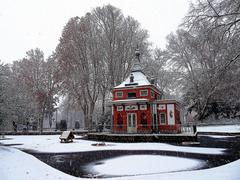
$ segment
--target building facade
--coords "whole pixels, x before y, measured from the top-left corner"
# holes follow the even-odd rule
[[[180,104],[175,100],[162,99],[162,94],[158,87],[153,80],[149,80],[142,70],[139,59],[140,54],[136,50],[136,59],[130,74],[124,82],[114,88],[113,93],[112,107],[113,113],[113,132],[116,133],[180,133],[181,131],[180,108]]]

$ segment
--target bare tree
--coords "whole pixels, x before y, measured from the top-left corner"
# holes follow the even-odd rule
[[[38,128],[41,134],[43,130],[43,119],[47,112],[51,117],[53,110],[53,106],[57,99],[53,97],[56,95],[57,84],[55,83],[54,74],[56,70],[54,71],[52,64],[51,58],[50,57],[47,63],[44,61],[44,57],[43,52],[39,49],[34,49],[36,50],[31,50],[27,52],[27,56],[21,60],[14,62],[13,67],[13,71],[16,78],[18,82],[21,82],[21,86],[25,94],[30,97],[32,101],[31,106],[35,108],[36,117],[38,122]]]
[[[93,29],[90,24],[89,15],[85,15],[87,16],[80,19],[81,18],[76,17],[71,19],[70,20],[65,27],[60,43],[57,48],[57,58],[61,74],[62,87],[63,91],[67,93],[71,97],[75,99],[83,111],[85,118],[85,124],[87,128],[91,129],[92,121],[92,114],[94,109],[95,103],[98,97],[99,91],[99,85],[98,85],[100,62],[98,59],[99,55],[98,54],[99,44],[93,38],[95,33]]]
[[[12,117],[11,115],[13,114],[12,107],[12,99],[10,91],[11,87],[10,76],[11,76],[11,72],[10,67],[0,62],[0,127],[6,127],[10,126],[11,122],[10,120]],[[1,130],[5,130],[3,129],[1,128]]]
[[[195,27],[195,24],[198,24],[204,22],[209,22],[209,23],[205,28],[209,30],[210,31],[215,31],[218,33],[222,32],[224,36],[225,35],[230,36],[239,31],[240,25],[240,2],[236,0],[200,0],[195,3],[196,4],[191,4],[189,13],[186,17],[185,23],[186,27],[190,28],[190,29]]]
[[[235,78],[238,76],[239,63],[238,62],[240,57],[239,48],[239,12],[239,1],[229,1],[201,0],[192,5],[189,12],[181,29],[177,31],[176,35],[171,34],[168,38],[168,51],[172,62],[176,70],[178,70],[182,73],[182,77],[185,79],[185,83],[183,87],[185,92],[185,102],[186,102],[196,108],[198,112],[198,119],[202,119],[212,112],[218,102],[226,100],[224,97],[229,97],[229,93],[226,88],[231,83],[234,90],[238,84]],[[237,95],[238,94],[235,90],[233,94]],[[235,77],[231,81],[230,77]],[[223,97],[218,94],[224,95]]]
[[[170,63],[169,62],[169,54],[166,50],[162,50],[158,48],[154,49],[152,53],[152,57],[143,63],[144,65],[144,71],[149,78],[150,79],[154,79],[156,85],[158,86],[162,93],[162,98],[177,98],[179,97],[178,92],[178,86],[180,86],[181,80],[180,75],[179,77],[179,72],[175,71],[172,68]]]
[[[140,28],[140,24],[135,20],[131,17],[124,17],[120,9],[118,9],[110,5],[99,7],[95,8],[92,13],[92,21],[97,24],[99,40],[100,40],[102,56],[102,66],[101,73],[103,77],[100,82],[101,91],[102,99],[102,114],[104,114],[105,101],[106,95],[112,92],[112,88],[116,85],[120,84],[126,77],[129,73],[134,59],[134,53],[137,46],[140,48],[143,55],[147,56],[149,52],[148,48],[149,44],[147,41],[148,35],[147,31]]]
[[[125,18],[122,14],[120,10],[110,5],[101,8],[99,7],[88,13],[84,17],[78,18],[80,17],[71,18],[64,28],[61,39],[56,51],[57,55],[57,58],[62,78],[61,81],[62,92],[76,100],[78,105],[84,113],[85,119],[85,128],[92,129],[92,117],[94,110],[96,101],[100,99],[99,95],[101,92],[102,106],[102,111],[104,114],[105,108],[105,99],[115,85],[120,83],[126,76],[130,69],[134,54],[135,47],[139,44],[142,49],[146,51],[148,46],[147,40],[147,32],[141,29],[140,28],[139,23],[130,17]]]

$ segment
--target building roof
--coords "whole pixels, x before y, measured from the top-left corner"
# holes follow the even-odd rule
[[[149,102],[149,100],[147,99],[142,98],[140,99],[130,99],[116,100],[112,101],[112,104],[127,104],[136,103],[140,103]]]
[[[140,71],[132,71],[130,75],[129,75],[125,81],[124,81],[119,85],[114,88],[132,87],[131,86],[137,87],[135,86],[142,86],[151,85],[151,84],[145,75],[145,74]],[[134,78],[133,82],[130,82],[130,77],[132,74]]]
[[[160,100],[156,100],[155,103],[167,104],[171,103],[175,103],[179,105],[180,105],[182,104],[178,101],[174,99],[162,99]]]
[[[131,74],[119,85],[115,87],[114,88],[114,89],[119,88],[131,87],[148,86],[150,85],[154,87],[159,91],[160,91],[158,85],[153,83],[151,84],[147,77],[143,72],[142,69],[143,69],[141,64],[140,61],[140,53],[139,49],[136,49],[135,53],[136,57],[134,61],[133,60],[133,65],[131,69]]]

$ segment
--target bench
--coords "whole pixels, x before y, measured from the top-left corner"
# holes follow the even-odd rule
[[[59,138],[61,141],[62,144],[63,142],[66,143],[73,142],[74,136],[72,132],[73,131],[63,131],[60,137]]]

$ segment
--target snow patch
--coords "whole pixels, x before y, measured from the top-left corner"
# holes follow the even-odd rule
[[[240,125],[225,125],[219,126],[220,125],[216,126],[198,126],[197,129],[198,132],[216,132],[231,133],[240,133]]]
[[[49,166],[30,155],[20,151],[16,149],[4,147],[0,146],[0,178],[3,180],[33,180],[38,180],[42,179],[46,180],[67,179],[65,180],[72,179],[71,176],[64,173]]]
[[[115,158],[104,160],[99,161],[89,165],[88,168],[91,172],[95,172],[104,175],[120,176],[125,175],[136,175],[153,174],[169,172],[180,171],[190,169],[194,169],[202,167],[205,163],[203,161],[192,159],[173,157],[169,156],[149,155],[129,155],[127,156],[123,156]]]

